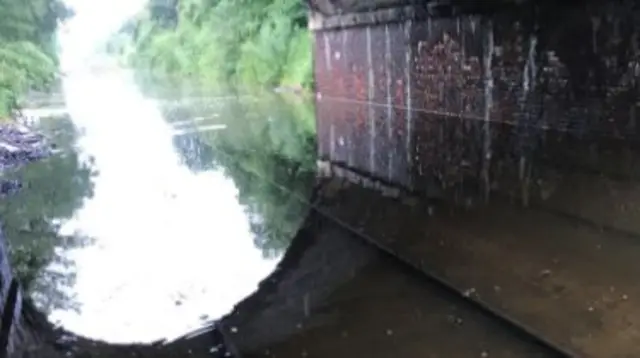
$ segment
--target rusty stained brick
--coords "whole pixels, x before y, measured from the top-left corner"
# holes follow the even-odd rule
[[[347,86],[347,107],[346,111],[347,115],[345,124],[347,127],[345,131],[350,147],[350,159],[348,162],[349,166],[360,168],[363,170],[370,171],[370,124],[369,108],[367,104],[369,100],[369,92],[367,38],[367,27],[356,28],[348,32],[345,54],[345,61],[347,65],[345,72],[345,78]]]
[[[327,156],[332,160],[369,173],[383,179],[406,183],[409,179],[406,126],[407,118],[406,104],[407,100],[406,89],[405,54],[407,45],[403,25],[389,25],[371,28],[368,36],[366,28],[356,29],[341,32],[341,37],[329,35],[323,42],[333,48],[345,48],[339,57],[339,61],[335,60],[330,71],[326,66],[317,65],[316,72],[317,89],[319,93],[317,104],[319,147],[333,147],[335,151]],[[329,32],[316,32],[316,41],[319,42]],[[346,150],[342,151],[340,145],[344,145]],[[322,46],[318,45],[318,55]],[[330,127],[334,128],[332,137]]]
[[[491,94],[491,178],[499,188],[499,181],[511,182],[522,179],[520,163],[524,162],[529,176],[541,174],[543,166],[570,167],[574,170],[597,171],[611,175],[640,177],[637,164],[640,61],[640,12],[625,5],[593,4],[585,7],[541,8],[538,20],[525,13],[505,13],[493,18],[494,49],[491,70],[494,86]],[[323,79],[323,86],[342,100],[374,101],[374,110],[362,105],[347,104],[345,109],[334,104],[326,106],[344,119],[321,117],[320,121],[344,121],[346,117],[353,123],[339,129],[353,139],[352,166],[400,184],[419,183],[425,174],[436,172],[447,181],[458,183],[478,174],[482,155],[482,124],[485,99],[483,80],[483,30],[478,17],[468,16],[451,19],[432,19],[412,25],[409,40],[404,34],[407,23],[382,24],[371,29],[372,59],[375,86],[370,99],[367,89],[366,27],[342,30],[350,38],[348,56],[340,60],[347,68]],[[369,111],[373,111],[375,135],[374,166],[371,166],[371,128],[366,122]],[[349,84],[348,90],[341,93],[334,91],[342,81]],[[411,54],[410,75],[406,76],[406,55]],[[386,175],[381,175],[385,160],[388,166]],[[384,61],[386,69],[382,70],[379,61]],[[386,127],[386,142],[381,134]]]
[[[481,33],[477,18],[459,18],[454,20],[446,19],[432,19],[416,24],[412,35],[414,39],[413,43],[414,53],[411,71],[416,80],[412,94],[415,116],[414,146],[415,158],[413,169],[415,184],[414,189],[427,190],[426,186],[430,181],[431,177],[435,177],[448,187],[462,182],[464,178],[475,175],[473,164],[479,163],[478,153],[482,115],[483,92],[482,87],[481,48],[476,44],[481,43]]]
[[[412,44],[413,50],[412,73],[415,77],[415,88],[412,94],[415,109],[448,115],[460,115],[465,114],[465,105],[463,101],[465,93],[473,86],[472,96],[482,95],[476,88],[481,76],[480,53],[469,54],[464,48],[464,35],[462,31],[462,22],[466,22],[466,18],[452,21],[448,19],[432,19],[427,21],[415,24],[412,36],[414,40]],[[481,113],[472,111],[479,108],[467,108],[470,115],[480,116]]]
[[[348,34],[338,31],[316,32],[316,42],[322,42],[323,51],[321,54],[328,65],[324,67],[319,67],[316,73],[317,91],[318,134],[319,140],[331,160],[347,162],[348,152],[345,140],[345,131],[349,128],[344,124],[345,118],[344,109],[348,107],[344,103],[338,102],[329,106],[323,105],[332,98],[344,98],[346,94],[345,84],[346,80],[345,71],[347,65],[343,58],[343,38]]]
[[[383,178],[387,177],[389,169],[389,154],[391,151],[389,140],[389,122],[386,120],[389,115],[389,93],[390,87],[387,62],[387,58],[386,27],[384,26],[369,27],[370,47],[368,51],[371,55],[371,65],[368,74],[373,83],[369,83],[370,95],[370,101],[377,105],[369,107],[370,125],[370,170],[376,177]]]

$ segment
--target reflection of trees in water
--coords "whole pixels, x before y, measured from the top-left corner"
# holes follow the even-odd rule
[[[0,216],[9,245],[10,255],[15,273],[24,286],[27,292],[31,293],[36,303],[47,312],[56,309],[77,308],[68,288],[74,283],[75,277],[72,262],[65,257],[65,251],[88,244],[89,239],[77,233],[69,235],[59,235],[60,227],[66,220],[71,218],[76,210],[81,207],[85,199],[93,195],[92,170],[88,164],[82,162],[74,148],[79,132],[68,118],[44,120],[42,124],[43,129],[62,151],[56,155],[38,162],[30,164],[7,175],[23,181],[23,189],[2,201],[0,205]]]
[[[231,113],[225,116],[228,120],[228,130],[220,133],[216,141],[217,147],[222,152],[217,159],[239,188],[239,200],[245,207],[255,237],[254,241],[257,247],[261,248],[266,257],[278,256],[284,251],[303,220],[307,209],[300,201],[284,190],[262,180],[258,176],[279,184],[295,194],[308,196],[312,185],[315,168],[314,117],[310,103],[300,102],[288,103],[279,96],[257,102],[246,102],[237,106],[230,106]]]
[[[300,195],[307,196],[313,183],[315,167],[315,121],[313,109],[310,103],[300,100],[288,101],[280,97],[271,97],[261,101],[249,100],[229,103],[219,107],[217,123],[228,125],[225,130],[198,133],[201,142],[193,142],[188,145],[183,143],[182,148],[187,148],[191,145],[194,149],[190,155],[182,155],[189,168],[199,167],[204,168],[203,163],[208,162],[223,168],[226,175],[232,178],[239,190],[239,201],[245,208],[251,228],[255,235],[255,243],[263,252],[266,257],[277,256],[285,250],[306,214],[306,207],[285,191],[264,181],[254,174],[275,182]],[[200,148],[202,142],[215,150],[207,151]],[[194,162],[193,153],[203,153],[198,160]]]
[[[214,156],[212,147],[203,142],[198,136],[197,133],[187,133],[189,134],[179,135],[173,137],[173,144],[177,151],[181,160],[181,162],[191,170],[196,172],[213,169],[214,165],[213,160]]]

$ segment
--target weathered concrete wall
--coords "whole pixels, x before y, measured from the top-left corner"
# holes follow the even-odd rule
[[[357,0],[306,0],[306,1],[311,9],[326,15],[334,15],[344,13],[364,12],[386,7],[401,6],[411,2],[406,0],[371,0],[367,1]]]
[[[638,108],[638,80],[640,76],[640,11],[633,8],[633,1],[613,4],[596,3],[570,7],[528,7],[490,15],[468,15],[451,18],[411,17],[342,28],[316,29],[315,40],[319,153],[324,158],[416,190],[424,190],[432,175],[447,187],[468,183],[482,195],[489,190],[508,186],[526,198],[530,186],[545,175],[543,166],[572,166],[577,170],[606,172],[608,176],[637,177],[636,155]]]

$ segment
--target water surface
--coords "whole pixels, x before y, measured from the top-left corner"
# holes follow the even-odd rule
[[[306,210],[296,197],[308,195],[313,181],[314,153],[313,135],[314,119],[308,104],[295,99],[273,98],[232,98],[215,99],[205,95],[161,100],[145,97],[126,72],[103,74],[75,73],[64,84],[69,116],[41,120],[38,127],[61,147],[61,153],[44,161],[30,165],[12,174],[26,182],[25,189],[4,201],[1,208],[8,238],[24,272],[32,280],[29,288],[38,304],[68,329],[86,336],[114,342],[150,341],[180,335],[226,313],[240,300],[255,290],[258,282],[271,272],[306,214]]]

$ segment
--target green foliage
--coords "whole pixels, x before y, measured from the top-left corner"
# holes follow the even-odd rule
[[[214,120],[216,124],[226,124],[226,129],[219,131],[205,131],[197,134],[199,141],[214,150],[207,150],[197,143],[189,145],[190,150],[180,150],[185,162],[194,162],[194,153],[201,156],[198,164],[194,166],[206,170],[212,168],[203,164],[209,161],[222,168],[227,176],[233,179],[239,191],[238,197],[247,212],[255,240],[255,245],[261,249],[266,257],[275,257],[283,252],[298,229],[307,212],[307,207],[290,192],[306,198],[309,194],[315,181],[315,121],[313,108],[310,102],[296,97],[289,98],[274,96],[257,101],[250,99],[234,101],[218,105],[213,109],[208,109],[210,115],[215,112]]]
[[[217,159],[239,188],[239,200],[245,207],[249,215],[251,227],[255,235],[255,243],[267,257],[277,256],[285,250],[306,215],[307,206],[290,193],[304,197],[308,196],[314,183],[315,163],[314,120],[311,104],[303,101],[288,102],[279,96],[258,101],[246,101],[240,105],[225,131],[214,141],[215,147],[219,152]]]
[[[121,32],[130,35],[130,46],[118,46],[115,51],[127,57],[129,63],[140,72],[146,72],[149,76],[161,78],[172,77],[197,81],[210,87],[272,87],[280,85],[310,86],[312,76],[312,59],[310,35],[306,25],[306,15],[301,0],[181,0],[175,7],[175,23],[170,22],[172,11],[165,11],[159,19],[157,6],[149,9],[123,26]],[[113,41],[121,41],[116,35]]]
[[[22,190],[0,201],[0,215],[3,232],[9,244],[9,254],[14,272],[27,292],[32,295],[38,306],[48,312],[57,308],[66,309],[75,307],[73,297],[69,296],[67,288],[73,284],[75,276],[71,262],[63,256],[63,251],[87,244],[89,239],[79,234],[60,235],[60,227],[66,220],[71,219],[76,210],[83,205],[85,199],[93,195],[93,184],[91,180],[94,173],[89,165],[82,162],[74,148],[78,133],[69,119],[47,119],[43,124],[43,131],[52,135],[54,140],[62,150],[60,154],[26,166],[15,171],[3,174],[8,179],[19,179],[23,184]]]
[[[43,52],[33,43],[25,41],[18,41],[14,42],[9,42],[0,47],[0,115],[6,115],[8,111],[15,102],[18,94],[25,93],[31,88],[42,88],[51,82],[54,78],[56,67],[52,59]]]
[[[0,0],[0,116],[7,116],[17,103],[17,99],[31,89],[44,89],[55,79],[57,64],[55,41],[55,32],[59,22],[72,15],[71,11],[58,0]]]

